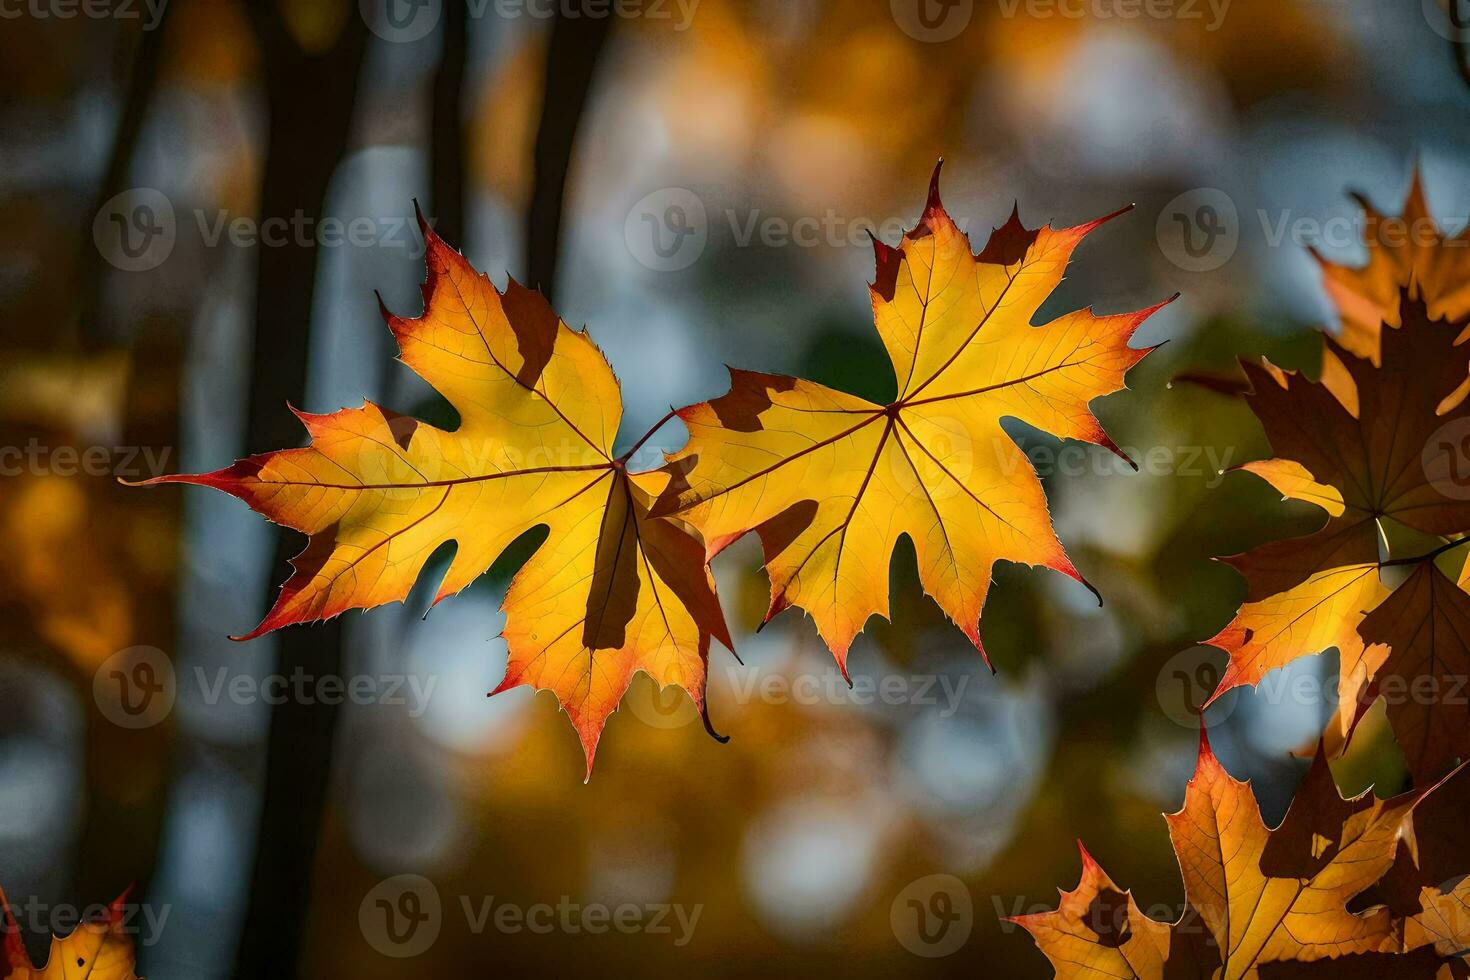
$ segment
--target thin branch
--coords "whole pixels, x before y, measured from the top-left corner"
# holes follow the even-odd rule
[[[618,458],[617,463],[626,464],[650,438],[677,415],[677,410],[671,408],[668,413],[652,426],[628,451]]]
[[[1447,543],[1425,554],[1412,557],[1387,560],[1378,563],[1380,568],[1411,565],[1432,561],[1444,553],[1462,545],[1470,543],[1470,537],[1465,537]]]

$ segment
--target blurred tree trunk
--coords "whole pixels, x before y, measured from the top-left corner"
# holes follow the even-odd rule
[[[66,340],[89,357],[131,342],[131,377],[121,419],[122,444],[171,451],[180,441],[179,393],[187,324],[172,317],[147,319],[132,338],[124,337],[99,304],[107,266],[92,237],[91,222],[109,199],[127,189],[138,142],[157,87],[171,5],[163,9],[159,22],[137,39],[131,70],[107,162],[81,233],[82,247],[76,271],[75,327]],[[92,675],[76,679],[86,708],[86,787],[77,846],[81,858],[71,890],[82,903],[109,902],[131,884],[134,902],[146,902],[162,838],[174,733],[168,724],[130,730],[119,727],[101,712],[92,692]],[[130,575],[134,627],[132,642],[168,651],[177,649],[174,571],[143,567]],[[139,494],[110,482],[91,499],[92,520],[118,519],[177,535],[180,505],[177,495]]]
[[[244,933],[237,959],[237,977],[296,977],[311,898],[314,864],[328,790],[337,708],[326,704],[298,704],[289,699],[271,710],[264,792]],[[259,210],[260,218],[321,220],[329,184],[348,146],[367,36],[365,22],[354,9],[336,42],[323,52],[306,53],[296,44],[273,2],[247,4],[259,44],[269,116]],[[300,444],[304,434],[286,405],[303,401],[307,378],[309,334],[319,255],[310,234],[293,235],[284,247],[259,247],[247,427],[247,448],[256,452]],[[342,626],[336,621],[308,628],[287,629],[278,634],[277,669],[284,674],[299,669],[315,678],[342,674]],[[298,534],[281,534],[270,576],[278,583],[285,560],[302,547]]]
[[[80,234],[81,250],[77,272],[79,317],[76,327],[76,338],[82,347],[92,349],[120,341],[105,329],[98,306],[106,265],[93,240],[92,221],[109,200],[126,189],[139,138],[157,86],[167,28],[174,4],[165,4],[153,29],[142,31],[134,56],[132,69],[108,159],[93,205],[85,214]]]
[[[528,284],[553,298],[561,238],[566,185],[576,138],[596,68],[614,19],[604,8],[601,16],[565,16],[560,7],[554,23],[547,56],[541,117],[534,152],[534,182],[526,222]]]
[[[452,2],[445,6],[442,18],[442,45],[439,65],[433,83],[430,141],[431,196],[429,214],[437,232],[449,243],[460,249],[465,248],[466,218],[466,150],[462,95],[468,51],[468,4],[463,2]]]

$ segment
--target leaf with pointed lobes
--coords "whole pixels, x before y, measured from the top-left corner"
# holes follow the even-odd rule
[[[1337,384],[1316,383],[1268,364],[1244,366],[1252,387],[1247,399],[1279,458],[1245,465],[1287,497],[1317,505],[1328,515],[1320,530],[1304,537],[1272,542],[1227,560],[1247,578],[1248,596],[1235,618],[1207,642],[1225,651],[1231,659],[1214,697],[1236,686],[1259,684],[1266,674],[1300,657],[1338,648],[1348,712],[1337,719],[1339,734],[1350,734],[1359,702],[1378,696],[1372,681],[1388,652],[1364,631],[1365,618],[1391,595],[1381,576],[1381,521],[1389,520],[1427,535],[1450,537],[1470,529],[1470,498],[1457,488],[1454,454],[1434,452],[1443,427],[1461,423],[1470,431],[1470,409],[1463,401],[1446,409],[1445,399],[1459,384],[1465,367],[1455,359],[1459,325],[1430,319],[1425,306],[1405,293],[1399,327],[1383,332],[1377,365],[1346,350],[1328,337],[1324,342],[1343,372]],[[1402,710],[1392,713],[1400,742],[1412,733],[1397,730],[1410,716]]]
[[[1421,563],[1404,583],[1362,622],[1360,632],[1365,643],[1380,645],[1382,662],[1357,704],[1356,723],[1379,696],[1385,699],[1388,717],[1416,785],[1430,785],[1461,760],[1470,759],[1470,711],[1466,708],[1470,681],[1470,596],[1429,561]]]
[[[1318,753],[1279,827],[1267,828],[1249,784],[1233,779],[1218,761],[1202,732],[1196,769],[1179,812],[1165,817],[1186,888],[1183,912],[1176,922],[1164,924],[1143,915],[1128,892],[1121,892],[1084,850],[1082,879],[1077,888],[1063,894],[1059,910],[1014,918],[1030,933],[1064,980],[1130,977],[1151,980],[1210,977],[1219,980],[1289,976],[1330,977],[1342,957],[1403,953],[1402,923],[1383,905],[1350,912],[1348,903],[1374,886],[1392,865],[1408,816],[1423,793],[1381,801],[1368,794],[1343,800],[1333,780],[1323,752]]]
[[[1402,325],[1400,295],[1405,290],[1425,303],[1430,319],[1462,322],[1470,317],[1470,227],[1449,238],[1444,235],[1429,211],[1421,173],[1416,167],[1401,215],[1393,218],[1380,212],[1361,194],[1352,195],[1363,211],[1363,236],[1368,258],[1367,264],[1357,268],[1334,263],[1312,250],[1323,272],[1325,288],[1341,319],[1340,345],[1352,354],[1380,363],[1380,338],[1385,325],[1393,329]]]
[[[0,891],[0,908],[3,912],[4,940],[4,977],[8,980],[137,980],[134,942],[125,924],[127,892],[118,897],[100,921],[83,921],[65,938],[53,936],[44,966],[38,967],[32,964],[22,942],[18,925],[4,894]]]
[[[245,640],[282,627],[405,599],[431,554],[448,541],[457,548],[433,602],[464,590],[521,534],[540,525],[549,528],[545,541],[514,577],[504,602],[509,667],[498,692],[522,684],[554,692],[579,734],[589,773],[601,732],[637,670],[687,691],[709,726],[704,700],[710,638],[732,647],[700,541],[684,523],[653,520],[649,509],[669,480],[662,472],[631,474],[612,452],[622,413],[620,388],[604,356],[584,331],[569,329],[541,295],[511,280],[503,293],[436,235],[420,217],[427,262],[423,315],[408,319],[382,311],[399,345],[400,358],[452,404],[461,420],[457,430],[444,430],[371,404],[326,415],[298,414],[311,437],[309,446],[256,455],[213,473],[161,477],[148,483],[195,483],[238,496],[266,518],[310,536],[272,609]]]
[[[940,202],[936,167],[923,215],[895,248],[874,240],[878,273],[869,289],[875,323],[896,374],[898,398],[886,407],[806,380],[733,369],[729,394],[680,410],[691,436],[685,449],[669,458],[675,479],[654,513],[680,515],[703,533],[711,556],[752,530],[760,536],[772,591],[766,621],[793,604],[807,611],[845,674],[849,647],[871,615],[889,616],[889,560],[901,534],[914,541],[923,588],[982,652],[978,624],[995,562],[1002,560],[1045,566],[1082,581],[1055,534],[1041,483],[1025,455],[1001,428],[1001,419],[1016,418],[1053,434],[1117,450],[1089,409],[1091,399],[1123,388],[1125,373],[1149,352],[1128,345],[1136,329],[1163,304],[1133,313],[1103,317],[1082,309],[1037,327],[1030,320],[1060,282],[1075,248],[1108,217],[1072,228],[1027,230],[1014,214],[977,255]]]

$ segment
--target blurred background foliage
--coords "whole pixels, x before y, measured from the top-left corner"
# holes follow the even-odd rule
[[[914,31],[904,0],[703,0],[660,17],[546,18],[431,1],[432,30],[409,40],[347,0],[172,0],[160,14],[59,17],[34,4],[0,23],[0,445],[41,448],[1,478],[0,880],[13,902],[95,904],[137,882],[139,901],[170,909],[167,927],[139,953],[147,977],[452,975],[531,968],[677,974],[1045,976],[1043,957],[998,917],[1048,906],[1079,875],[1078,836],[1145,908],[1174,909],[1183,892],[1159,812],[1178,808],[1195,755],[1198,705],[1222,658],[1195,645],[1227,622],[1245,586],[1213,557],[1311,527],[1314,517],[1248,477],[1217,472],[1268,452],[1259,427],[1237,398],[1178,377],[1232,378],[1237,355],[1316,371],[1315,331],[1335,323],[1294,222],[1355,219],[1354,187],[1394,214],[1417,162],[1445,225],[1465,224],[1469,101],[1440,7],[1382,0],[1242,0],[1169,18],[1104,16],[1113,6],[962,0],[963,29],[943,41]],[[239,645],[225,637],[256,622],[297,547],[223,494],[121,488],[114,478],[203,469],[302,438],[284,403],[322,413],[369,398],[450,425],[435,395],[392,358],[373,290],[395,311],[417,312],[423,272],[412,202],[481,269],[541,286],[572,325],[588,324],[623,382],[626,446],[667,409],[724,391],[724,364],[796,373],[875,398],[894,385],[868,309],[869,227],[891,242],[918,216],[930,170],[942,154],[946,206],[978,238],[1018,207],[1026,223],[1076,223],[1136,203],[1088,241],[1042,318],[1083,305],[1121,312],[1184,294],[1146,325],[1138,343],[1170,341],[1097,411],[1142,469],[1015,425],[1011,433],[1040,462],[1060,536],[1105,601],[1045,570],[1001,568],[981,626],[995,676],[918,588],[911,550],[894,559],[893,623],[874,622],[851,654],[857,681],[931,686],[905,704],[855,703],[808,622],[792,610],[755,635],[767,597],[753,541],[730,549],[715,568],[743,664],[713,651],[708,700],[726,746],[707,737],[686,703],[640,679],[608,726],[592,782],[582,786],[579,747],[552,699],[520,689],[487,700],[505,665],[498,607],[516,556],[424,619],[433,573],[408,603]],[[1216,752],[1279,819],[1331,704],[1239,690],[1208,711]],[[474,933],[453,909],[491,894],[504,903],[675,903],[703,909],[689,944],[666,935]],[[312,673],[433,680],[427,704],[282,705],[209,699],[193,677],[287,675],[299,664]],[[382,879],[411,872],[431,879],[448,908],[439,941],[413,962],[384,958],[363,936],[358,903]],[[947,958],[916,957],[900,939],[894,901],[912,882],[938,872],[960,877],[974,907],[969,941]],[[161,650],[179,679],[173,710],[149,727],[118,726],[95,682],[137,646]],[[130,272],[103,246],[111,201],[146,187],[168,201],[175,237],[164,261]],[[677,271],[651,267],[637,241],[641,210],[673,188],[697,197],[706,219],[697,257]],[[236,243],[216,228],[294,214],[369,223],[369,243]],[[1214,268],[1196,269],[1170,232],[1173,215],[1224,196],[1239,243]],[[1381,725],[1364,730],[1336,771],[1345,791],[1401,789],[1404,768]],[[831,228],[800,245],[761,234],[805,218]],[[1337,669],[1331,652],[1288,669],[1327,682]],[[1338,261],[1361,262],[1362,246],[1339,236],[1319,246]]]

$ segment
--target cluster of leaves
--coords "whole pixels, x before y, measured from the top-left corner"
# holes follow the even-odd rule
[[[878,271],[870,288],[875,324],[893,364],[899,397],[884,406],[799,378],[733,370],[729,394],[676,412],[690,431],[688,445],[655,471],[629,472],[629,462],[653,432],[615,456],[621,413],[619,383],[586,333],[570,330],[540,295],[513,281],[501,292],[420,220],[428,253],[423,315],[413,319],[384,313],[405,362],[450,401],[461,421],[452,432],[369,404],[327,415],[297,413],[311,436],[310,446],[253,456],[214,472],[153,480],[202,484],[233,494],[270,519],[310,536],[269,614],[244,640],[284,626],[405,599],[432,552],[448,541],[457,549],[433,601],[460,592],[524,532],[545,525],[548,537],[514,577],[504,601],[509,667],[498,691],[523,684],[554,692],[579,733],[590,771],[600,732],[638,670],[687,691],[710,727],[703,697],[711,637],[734,650],[708,567],[716,553],[752,530],[761,538],[772,592],[767,620],[792,604],[808,611],[845,674],[848,649],[872,613],[887,616],[889,559],[900,535],[913,539],[922,586],[982,652],[977,624],[997,559],[1046,566],[1081,580],[1054,533],[1040,479],[999,423],[1003,416],[1117,451],[1087,406],[1092,398],[1123,388],[1124,374],[1148,352],[1129,347],[1131,334],[1158,307],[1115,317],[1079,310],[1037,327],[1030,320],[1061,280],[1074,249],[1107,218],[1070,228],[1026,229],[1014,214],[978,254],[939,202],[937,167],[922,218],[895,248],[874,240]]]
[[[134,944],[124,925],[126,893],[118,898],[109,908],[106,916],[99,921],[85,921],[64,938],[53,937],[44,968],[33,965],[21,940],[20,931],[4,895],[0,891],[0,911],[4,932],[3,951],[0,955],[1,976],[9,980],[139,980],[134,972],[136,963]]]
[[[1470,278],[1464,265],[1465,234],[1446,243],[1428,215],[1417,177],[1401,219],[1386,220],[1369,210],[1369,266],[1357,270],[1324,263],[1329,293],[1340,310],[1344,329],[1338,338],[1325,336],[1322,378],[1316,383],[1268,364],[1244,366],[1253,390],[1246,396],[1279,457],[1244,466],[1287,496],[1325,509],[1329,518],[1315,534],[1266,544],[1229,560],[1248,579],[1248,598],[1233,621],[1208,642],[1228,652],[1230,660],[1215,697],[1236,686],[1258,683],[1270,670],[1334,646],[1340,651],[1341,705],[1329,739],[1340,745],[1380,696],[1415,783],[1425,787],[1470,753],[1470,713],[1464,694],[1470,671],[1470,601],[1459,546],[1470,531],[1470,481],[1461,471],[1470,437],[1466,350],[1460,348],[1470,316]],[[1454,561],[1448,576],[1436,563]],[[1413,571],[1394,589],[1403,568]]]
[[[1462,870],[1470,865],[1470,847],[1461,831],[1470,815],[1470,770],[1460,769],[1431,791],[1418,790],[1384,801],[1366,793],[1349,800],[1341,797],[1320,750],[1279,827],[1268,829],[1248,783],[1233,779],[1220,764],[1202,734],[1197,765],[1181,810],[1165,818],[1184,879],[1185,903],[1178,921],[1164,924],[1142,913],[1129,892],[1121,891],[1083,848],[1081,881],[1073,891],[1062,893],[1059,910],[1012,919],[1029,931],[1062,978],[1138,978],[1142,980],[1269,978],[1448,978],[1470,976],[1463,955],[1470,946],[1470,884]]]
[[[1459,545],[1470,539],[1470,484],[1459,471],[1470,443],[1466,339],[1470,313],[1470,281],[1461,252],[1470,237],[1445,240],[1428,213],[1417,176],[1401,219],[1385,219],[1366,204],[1370,263],[1359,270],[1321,261],[1344,330],[1324,339],[1323,368],[1316,382],[1269,364],[1247,365],[1248,401],[1279,457],[1243,466],[1289,497],[1325,509],[1328,520],[1313,534],[1261,546],[1229,560],[1249,581],[1248,598],[1233,620],[1209,641],[1231,658],[1214,697],[1301,657],[1337,647],[1341,660],[1341,704],[1280,827],[1267,830],[1249,787],[1226,774],[1202,734],[1199,759],[1181,811],[1166,818],[1185,883],[1185,909],[1177,922],[1164,923],[1144,915],[1083,850],[1083,878],[1056,911],[1018,918],[1063,977],[1470,977],[1470,853],[1463,833],[1470,811],[1470,769],[1455,764],[1470,756],[1470,712],[1462,695],[1470,669],[1470,595]],[[1395,799],[1340,798],[1326,756],[1344,746],[1370,707],[1380,698],[1417,788]]]

